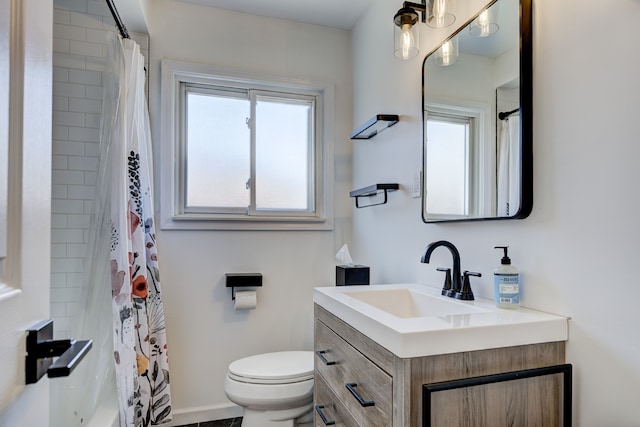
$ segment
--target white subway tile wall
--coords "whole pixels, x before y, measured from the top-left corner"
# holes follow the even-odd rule
[[[52,215],[51,314],[53,319],[56,339],[69,338],[80,309],[81,288],[83,284],[84,255],[86,251],[99,161],[100,122],[103,94],[103,73],[105,66],[107,33],[116,31],[113,19],[104,0],[54,0],[53,31],[53,98]],[[148,59],[149,39],[148,35],[130,32],[131,37],[140,44],[143,55]]]

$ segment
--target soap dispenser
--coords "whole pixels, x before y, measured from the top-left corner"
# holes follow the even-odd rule
[[[508,256],[508,246],[496,246],[495,249],[503,249],[504,255],[501,260],[501,264],[494,270],[494,299],[497,307],[502,308],[518,308],[520,301],[520,276],[518,270],[511,264],[511,260]]]

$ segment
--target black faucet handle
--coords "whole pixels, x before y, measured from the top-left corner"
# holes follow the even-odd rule
[[[463,271],[463,285],[461,291],[456,293],[455,298],[463,300],[474,300],[474,296],[471,287],[469,276],[480,277],[482,276],[481,273],[468,271]]]
[[[445,279],[442,290],[441,294],[447,296],[451,296],[452,290],[452,286],[451,269],[449,268],[438,267],[436,270],[438,271],[445,272]]]

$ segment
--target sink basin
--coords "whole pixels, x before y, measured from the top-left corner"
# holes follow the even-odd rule
[[[568,337],[568,318],[521,307],[517,309],[498,309],[492,300],[478,298],[474,301],[464,301],[442,296],[440,289],[420,284],[391,284],[387,285],[318,287],[314,289],[314,302],[401,358],[417,357],[559,341],[566,341]]]
[[[384,287],[376,286],[365,290],[344,292],[345,295],[363,302],[394,316],[401,318],[408,318],[457,315],[474,313],[485,311],[481,308],[473,305],[462,303],[450,298],[436,297],[407,288],[403,288],[385,289]]]

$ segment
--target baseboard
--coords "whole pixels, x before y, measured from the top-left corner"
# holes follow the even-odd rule
[[[228,402],[228,404],[205,406],[173,410],[173,422],[164,425],[168,427],[177,426],[181,426],[194,423],[227,419],[241,417],[243,414],[243,410],[240,406]]]

